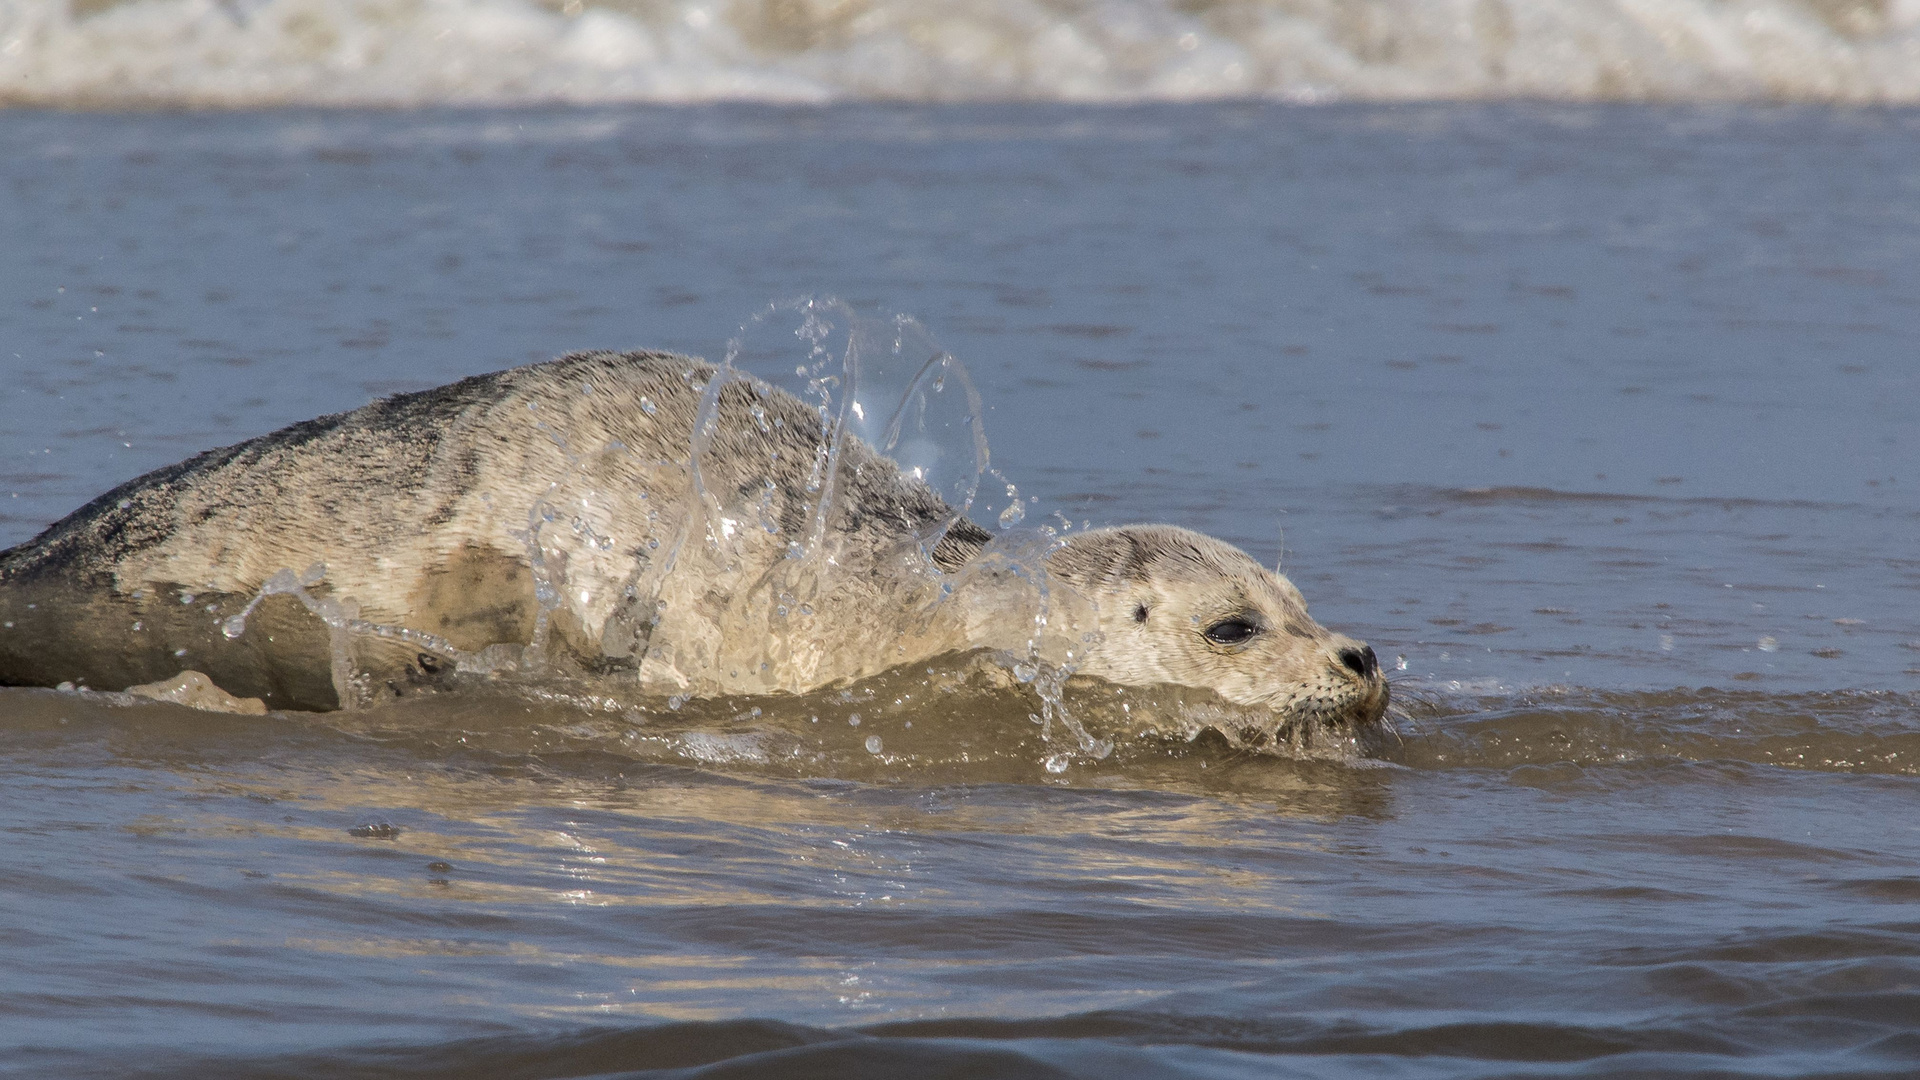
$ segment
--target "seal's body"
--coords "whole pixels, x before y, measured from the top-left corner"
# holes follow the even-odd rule
[[[1022,560],[859,439],[838,440],[822,491],[821,417],[793,395],[741,378],[708,388],[717,371],[701,361],[659,353],[586,353],[387,399],[202,455],[119,486],[0,558],[0,683],[115,689],[202,670],[223,690],[279,708],[344,708],[442,679],[457,668],[577,671],[631,680],[643,693],[684,694],[797,692],[864,677],[896,665],[978,648],[1023,648],[1113,682],[1206,685],[1231,701],[1356,723],[1379,719],[1387,694],[1369,649],[1315,625],[1292,586],[1225,543],[1165,525],[1091,531]],[[1036,635],[1032,599],[1046,603],[1046,634]]]

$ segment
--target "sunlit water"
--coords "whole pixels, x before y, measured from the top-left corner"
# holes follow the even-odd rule
[[[1,539],[13,544],[121,479],[301,418],[580,347],[663,347],[712,356],[767,301],[820,291],[919,316],[979,383],[994,464],[1031,499],[1027,524],[1166,520],[1212,531],[1285,568],[1326,625],[1368,640],[1395,674],[1399,733],[1369,766],[1280,759],[1090,711],[1115,752],[1059,763],[1020,687],[973,687],[964,666],[906,673],[799,703],[744,699],[641,708],[505,691],[336,715],[217,716],[103,694],[0,691],[0,1066],[21,1075],[554,1077],[708,1067],[710,1075],[1313,1076],[1911,1074],[1920,1055],[1920,838],[1912,821],[1920,743],[1920,476],[1913,470],[1920,118],[1904,112],[1580,107],[735,108],[194,116],[3,113]]]

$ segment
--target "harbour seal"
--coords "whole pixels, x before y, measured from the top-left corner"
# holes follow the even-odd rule
[[[327,710],[409,693],[473,671],[530,670],[617,680],[648,694],[797,694],[947,654],[997,648],[1114,684],[1204,686],[1228,701],[1338,725],[1378,722],[1389,692],[1370,648],[1314,623],[1297,589],[1231,545],[1172,525],[1145,525],[1019,538],[990,532],[863,440],[824,433],[819,411],[788,392],[673,354],[588,352],[392,397],[206,453],[116,487],[0,558],[0,683],[117,689],[199,670],[223,691],[280,708]]]

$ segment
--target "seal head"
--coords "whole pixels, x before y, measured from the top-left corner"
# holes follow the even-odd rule
[[[1171,525],[1138,525],[1078,533],[1048,559],[1048,570],[1096,605],[1098,633],[1078,671],[1122,685],[1171,684],[1206,687],[1234,704],[1265,707],[1281,715],[1327,727],[1356,729],[1382,720],[1390,694],[1372,650],[1365,644],[1322,627],[1309,616],[1302,594],[1284,577],[1266,569],[1237,548],[1206,535]]]

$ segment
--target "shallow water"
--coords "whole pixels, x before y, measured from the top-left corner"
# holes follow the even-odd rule
[[[1898,111],[1497,106],[1303,109],[1226,105],[1097,109],[977,106],[188,115],[0,114],[6,174],[0,332],[13,377],[0,406],[5,542],[17,542],[111,484],[200,450],[382,395],[583,347],[665,347],[711,355],[766,301],[818,290],[920,316],[980,384],[994,463],[1034,502],[1028,521],[1175,520],[1282,561],[1324,624],[1369,640],[1395,674],[1400,737],[1368,768],[1125,731],[1112,758],[1047,770],[1050,751],[1013,697],[753,713],[749,700],[643,711],[485,694],[347,716],[227,717],[52,689],[1,691],[0,1066],[21,1075],[568,1076],[682,1068],[708,1075],[1340,1075],[1909,1074],[1915,1069],[1920,838],[1910,823],[1920,732],[1920,479],[1912,467],[1920,116]]]

